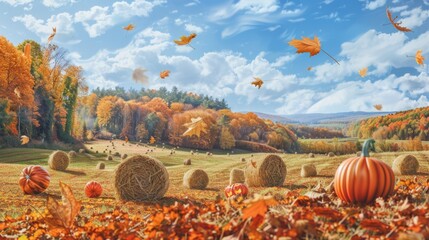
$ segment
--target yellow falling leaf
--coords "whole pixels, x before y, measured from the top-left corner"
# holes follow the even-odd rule
[[[24,135],[22,135],[21,138],[21,145],[23,145],[27,144],[30,140],[28,136]]]
[[[197,118],[192,118],[190,123],[187,123],[182,126],[184,126],[188,128],[183,134],[183,136],[191,136],[195,135],[198,137],[200,137],[201,132],[207,133],[207,125],[200,116]]]
[[[419,50],[416,52],[415,59],[417,63],[417,64],[421,65],[425,64],[424,63],[425,58],[422,56],[422,50]]]
[[[259,89],[261,88],[264,82],[263,80],[257,77],[254,77],[255,80],[252,82],[250,83]]]
[[[368,69],[366,66],[364,69],[363,67],[360,71],[359,69],[359,74],[361,77],[365,77],[367,74]]]
[[[135,26],[132,24],[130,24],[124,27],[122,28],[127,31],[131,31],[135,29]]]
[[[52,41],[56,34],[56,27],[53,27],[52,30],[52,32],[48,38],[48,44]]]

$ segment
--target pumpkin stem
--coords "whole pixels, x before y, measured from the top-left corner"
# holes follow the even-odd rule
[[[375,140],[371,138],[366,140],[365,141],[362,148],[362,152],[361,156],[364,157],[369,157],[369,152],[371,151],[375,151]]]

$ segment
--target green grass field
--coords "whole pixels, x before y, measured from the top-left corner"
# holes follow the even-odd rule
[[[130,155],[145,154],[148,149],[152,149],[149,155],[161,161],[166,166],[170,176],[170,186],[164,200],[169,202],[188,197],[198,200],[214,199],[219,195],[223,196],[223,190],[229,183],[229,176],[231,168],[239,168],[243,169],[250,164],[251,159],[263,158],[267,154],[263,153],[236,152],[229,155],[224,151],[215,151],[213,156],[207,156],[205,152],[192,155],[189,149],[177,149],[175,154],[170,155],[171,149],[151,146],[140,146],[115,140],[115,150],[108,141],[100,141],[90,142],[86,146],[90,153],[80,154],[71,160],[71,163],[66,171],[55,171],[48,168],[47,159],[52,150],[25,148],[16,148],[0,149],[0,198],[5,204],[0,205],[0,219],[6,214],[13,212],[17,214],[30,203],[34,206],[44,206],[46,199],[46,194],[60,196],[58,182],[62,181],[72,186],[75,194],[79,199],[85,199],[85,203],[90,206],[99,205],[112,207],[123,204],[115,200],[113,183],[115,166],[122,160],[117,156],[113,161],[106,161],[106,154],[101,153],[106,149]],[[316,185],[319,181],[326,185],[332,181],[337,167],[342,161],[355,155],[348,155],[329,157],[317,154],[315,158],[309,158],[307,154],[280,154],[287,166],[287,176],[282,188],[251,188],[250,192],[270,192],[283,194],[290,189],[296,189],[306,191],[312,186]],[[18,180],[22,169],[26,166],[35,164],[44,166],[51,173],[51,184],[44,194],[36,196],[23,195],[18,185]],[[192,168],[202,168],[208,173],[210,181],[207,190],[193,190],[185,189],[182,185],[184,172]],[[92,180],[100,182],[103,187],[103,193],[101,199],[86,199],[83,189],[86,183]],[[427,178],[429,174],[429,152],[408,152],[419,158],[420,166],[418,177]],[[301,164],[312,163],[316,165],[318,173],[318,177],[304,178],[300,177]],[[392,153],[375,153],[371,156],[384,161],[390,165],[397,156],[404,153]],[[106,170],[96,170],[95,166],[101,161],[106,164]],[[189,157],[193,161],[191,166],[183,166],[183,161]],[[138,204],[136,208],[144,208],[151,205]],[[246,158],[246,162],[241,162],[242,158]]]

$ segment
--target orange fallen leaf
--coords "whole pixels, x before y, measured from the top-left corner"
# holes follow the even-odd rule
[[[380,104],[375,104],[374,107],[375,109],[380,111],[381,109],[382,111],[382,105]]]
[[[125,137],[125,143],[128,143],[129,141],[128,137],[126,135]]]
[[[135,26],[133,24],[129,24],[126,26],[122,28],[127,31],[131,31],[135,29]]]
[[[178,45],[187,45],[194,49],[191,45],[189,45],[193,38],[194,38],[198,35],[194,33],[192,33],[188,36],[181,36],[179,40],[174,40],[174,42]]]
[[[408,32],[412,31],[411,29],[401,26],[402,22],[395,22],[396,18],[397,20],[397,16],[394,18],[392,18],[392,15],[388,8],[386,8],[386,13],[389,20],[394,27],[398,30],[404,32]]]
[[[150,144],[154,144],[156,141],[156,139],[152,136],[151,135],[149,142]]]
[[[360,227],[363,229],[374,232],[385,234],[387,233],[391,230],[389,225],[380,221],[381,220],[375,219],[365,219],[360,223]]]
[[[76,200],[69,185],[61,182],[59,183],[62,196],[62,204],[58,203],[55,199],[48,195],[47,203],[47,207],[48,211],[51,216],[44,219],[50,225],[57,228],[70,228],[73,226],[75,218],[79,214],[81,206],[80,202]]]
[[[417,63],[417,64],[421,65],[425,64],[424,63],[425,58],[422,56],[422,50],[419,50],[416,52],[415,59]]]
[[[170,71],[169,70],[165,70],[160,73],[160,78],[162,79],[166,79],[164,78],[169,77]]]
[[[201,132],[207,133],[207,125],[200,116],[197,118],[192,118],[190,123],[187,123],[182,126],[184,126],[188,128],[183,134],[183,136],[191,136],[195,135],[198,137],[200,137]]]
[[[53,27],[52,29],[53,31],[48,38],[48,44],[52,41],[56,34],[56,27]]]
[[[254,77],[255,80],[252,82],[250,83],[259,89],[261,88],[264,82],[263,80],[257,77]]]
[[[259,215],[264,216],[268,210],[268,207],[271,206],[277,205],[277,201],[271,196],[266,196],[256,195],[254,200],[245,202],[250,204],[247,207],[243,209],[242,215],[242,219],[246,220],[246,219],[250,218],[254,218]]]
[[[367,74],[368,69],[366,66],[364,69],[363,67],[360,71],[359,69],[359,74],[361,77],[365,77]]]
[[[308,71],[311,71],[312,69],[311,65],[310,67],[307,68]]]
[[[288,44],[297,48],[297,53],[303,53],[307,52],[310,53],[310,57],[316,55],[321,51],[322,51],[326,54],[338,64],[339,64],[339,62],[329,54],[321,48],[321,44],[318,38],[315,36],[313,40],[309,38],[305,37],[302,37],[302,40],[292,39]]]

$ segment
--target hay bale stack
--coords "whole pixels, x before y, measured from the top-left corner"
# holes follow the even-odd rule
[[[85,149],[79,149],[79,153],[81,154],[85,153]]]
[[[129,156],[126,154],[122,154],[121,159],[124,160]]]
[[[271,154],[265,157],[264,159],[260,159],[256,160],[256,169],[253,165],[253,163],[248,165],[245,170],[245,174],[246,184],[251,187],[258,187],[262,186],[265,187],[282,186],[285,180],[287,171],[286,166],[281,157],[277,155]]]
[[[69,154],[69,158],[72,158],[77,157],[77,153],[74,151],[69,151],[68,156]]]
[[[185,160],[184,161],[184,165],[191,165],[191,159],[187,159]]]
[[[315,157],[314,153],[309,153],[308,157],[310,158],[314,158]]]
[[[183,185],[185,188],[194,189],[198,189],[202,190],[206,188],[209,182],[209,178],[207,173],[204,170],[200,169],[190,169],[184,174],[183,181]]]
[[[113,156],[109,155],[108,155],[106,159],[108,161],[112,161],[113,160]]]
[[[96,164],[96,169],[100,170],[105,169],[105,163],[103,162],[98,162],[97,166]]]
[[[333,152],[329,152],[328,155],[330,157],[335,157],[335,154]]]
[[[417,173],[419,168],[419,163],[416,157],[412,155],[403,154],[405,155],[401,155],[396,158],[395,159],[392,164],[392,168],[393,172],[397,175],[412,175]]]
[[[236,183],[244,183],[245,181],[245,179],[244,170],[239,169],[235,168],[233,168],[230,173],[230,185]]]
[[[56,170],[62,171],[66,170],[70,162],[70,159],[68,155],[64,151],[60,151],[59,150],[55,151],[50,155],[48,160],[48,164],[51,169]]]
[[[170,183],[169,180],[169,175],[164,165],[158,160],[147,156],[137,155],[127,159],[119,164],[115,171],[115,176],[114,185],[116,198],[120,200],[131,201],[138,201],[153,200],[162,198],[167,191]]]
[[[356,156],[359,157],[360,157],[362,153],[363,152],[359,151],[357,153],[356,151]]]
[[[308,177],[312,177],[317,176],[317,172],[316,168],[314,164],[303,164],[301,168],[301,177],[305,178]]]

